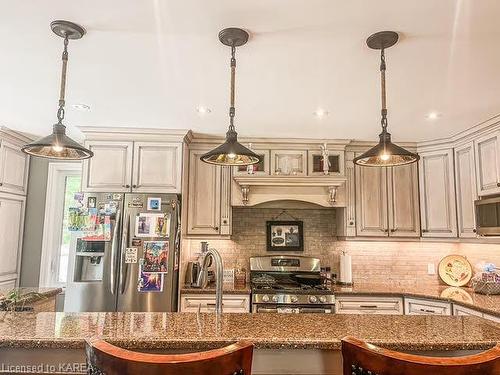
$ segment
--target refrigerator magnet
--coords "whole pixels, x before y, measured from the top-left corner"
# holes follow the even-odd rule
[[[87,206],[90,210],[90,208],[96,208],[96,197],[88,197],[87,204]]]
[[[168,263],[169,241],[144,241],[144,257],[142,267],[143,272],[166,273],[168,272]]]
[[[160,211],[161,209],[161,198],[158,198],[148,197],[147,202],[147,209],[149,210]]]
[[[146,273],[142,271],[139,266],[139,274],[138,287],[137,285],[138,292],[163,292],[163,278],[162,274],[156,273]]]
[[[134,264],[138,262],[138,250],[136,247],[132,247],[130,248],[126,248],[125,253],[125,263],[128,264]]]
[[[142,245],[142,240],[137,238],[133,238],[131,242],[132,242],[132,246],[141,247]]]

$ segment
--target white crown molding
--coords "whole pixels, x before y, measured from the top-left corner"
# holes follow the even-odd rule
[[[22,145],[29,143],[34,140],[37,139],[35,136],[20,132],[11,129],[3,126],[1,126],[0,129],[0,137],[7,140],[13,144]]]
[[[84,126],[79,126],[78,128],[84,135],[86,140],[119,140],[142,141],[173,141],[190,143],[193,137],[191,130],[183,129],[144,128],[120,127],[106,127]]]

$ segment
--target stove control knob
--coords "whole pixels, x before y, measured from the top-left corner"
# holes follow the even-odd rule
[[[291,301],[292,303],[296,303],[298,300],[297,296],[291,296]]]
[[[320,296],[319,300],[320,300],[321,303],[326,303],[327,301],[327,300],[326,296]]]
[[[277,303],[279,299],[277,295],[273,295],[272,300],[272,301],[276,303],[276,301]]]
[[[318,300],[318,298],[316,296],[312,295],[309,297],[309,301],[312,303],[316,303]]]
[[[265,302],[269,302],[270,299],[268,295],[263,295],[262,297],[262,301]]]

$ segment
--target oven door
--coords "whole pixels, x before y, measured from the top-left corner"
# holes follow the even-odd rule
[[[334,305],[324,305],[320,306],[316,305],[266,305],[254,304],[252,307],[252,312],[263,313],[289,313],[293,314],[312,313],[334,313]]]

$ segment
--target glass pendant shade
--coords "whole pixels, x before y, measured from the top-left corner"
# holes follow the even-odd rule
[[[47,137],[41,138],[29,144],[25,145],[22,149],[22,151],[33,156],[56,159],[75,160],[87,159],[93,156],[93,152],[87,149],[66,135],[66,129],[64,125],[60,124],[55,124],[53,127],[53,133]]]
[[[237,140],[237,132],[231,129],[226,134],[226,141],[222,144],[214,149],[202,155],[200,159],[205,162],[211,164],[229,166],[234,166],[251,165],[259,163],[261,157],[246,147],[240,144]]]
[[[353,160],[355,164],[362,166],[382,167],[397,166],[414,163],[419,160],[419,155],[411,152],[391,142],[391,137],[390,133],[383,131],[379,136],[380,139],[378,144]]]

